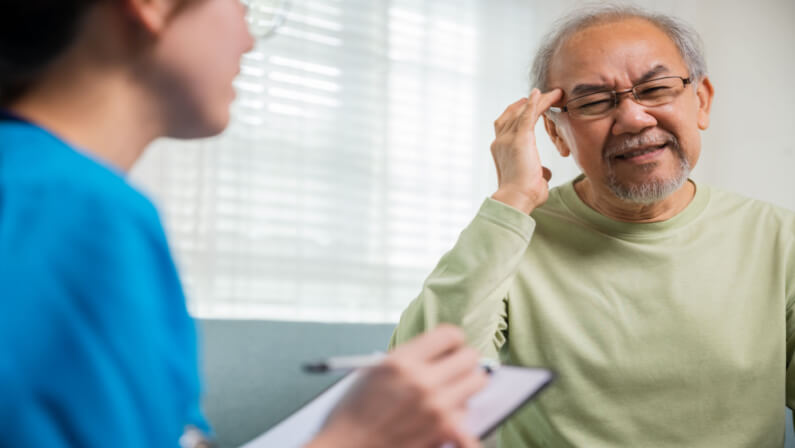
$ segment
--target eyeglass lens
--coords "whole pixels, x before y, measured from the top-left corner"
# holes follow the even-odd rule
[[[677,77],[665,77],[638,84],[632,88],[633,99],[643,106],[657,106],[669,103],[675,99],[684,89],[685,84],[683,78]],[[593,117],[605,115],[611,111],[618,103],[617,93],[613,91],[607,91],[590,94],[573,100],[566,104],[570,114],[586,117]]]

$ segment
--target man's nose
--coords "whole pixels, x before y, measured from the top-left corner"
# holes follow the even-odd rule
[[[648,113],[647,107],[637,103],[631,92],[627,92],[617,98],[618,103],[613,113],[615,121],[612,128],[612,134],[617,135],[628,133],[637,134],[644,129],[658,125],[655,117]]]

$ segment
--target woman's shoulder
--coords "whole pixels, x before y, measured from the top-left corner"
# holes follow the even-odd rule
[[[0,122],[0,186],[2,190],[4,215],[13,214],[16,208],[45,214],[49,212],[57,213],[61,219],[78,218],[82,215],[98,217],[102,216],[135,217],[159,224],[159,219],[152,203],[126,180],[123,174],[108,164],[84,152],[70,146],[52,135],[33,126],[22,123]]]

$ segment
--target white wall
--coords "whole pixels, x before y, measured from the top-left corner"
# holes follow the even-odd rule
[[[794,0],[762,0],[750,1],[728,0],[638,0],[634,4],[674,15],[692,24],[701,34],[705,44],[709,75],[716,90],[711,126],[703,135],[702,157],[692,176],[698,181],[795,209],[795,119],[795,9]],[[491,123],[508,104],[527,92],[526,74],[538,40],[562,14],[588,2],[573,0],[504,0],[483,2],[484,20],[493,20],[494,40],[483,44],[490,46],[489,77],[494,94],[480,112],[484,124],[481,135],[484,146],[484,163],[489,162],[488,147],[491,141]],[[567,180],[578,170],[570,160],[561,160],[546,137],[541,123],[537,128],[542,160],[553,169],[553,185]],[[495,8],[514,10],[514,16],[522,18],[515,23],[496,23]],[[484,194],[491,192],[496,182],[491,172],[482,179]]]

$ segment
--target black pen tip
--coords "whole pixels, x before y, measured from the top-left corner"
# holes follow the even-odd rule
[[[329,369],[327,364],[323,363],[308,363],[303,365],[303,370],[307,373],[323,373],[328,372]]]

